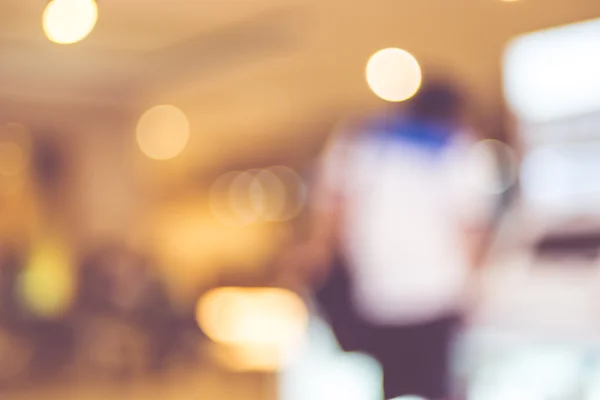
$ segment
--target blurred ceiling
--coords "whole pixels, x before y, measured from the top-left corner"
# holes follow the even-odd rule
[[[56,45],[46,40],[41,27],[41,16],[47,0],[1,0],[0,8],[0,100],[29,99],[111,105],[139,110],[158,103],[175,103],[190,115],[194,129],[201,136],[208,135],[216,140],[211,146],[245,147],[247,142],[235,141],[242,133],[258,144],[265,138],[283,145],[294,146],[315,135],[321,126],[348,111],[364,110],[383,105],[367,89],[362,73],[368,57],[379,48],[395,46],[412,51],[426,68],[448,69],[471,88],[488,114],[501,105],[500,60],[503,47],[510,38],[521,33],[600,16],[600,2],[596,0],[522,0],[514,2],[495,0],[212,0],[99,0],[100,17],[96,28],[85,41],[71,46]],[[191,146],[206,146],[192,141]]]

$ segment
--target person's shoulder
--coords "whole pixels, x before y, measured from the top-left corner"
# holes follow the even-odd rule
[[[411,131],[411,120],[404,113],[389,109],[372,113],[348,117],[338,123],[333,130],[326,144],[325,149],[342,149],[361,148],[373,144],[380,143],[381,140],[388,141],[394,132],[403,131]]]
[[[352,146],[355,143],[368,135],[368,133],[374,129],[376,125],[373,117],[357,116],[349,116],[337,123],[329,137],[327,143],[326,148],[336,148]]]
[[[451,139],[448,143],[448,148],[451,152],[460,154],[461,153],[467,153],[473,150],[477,143],[476,135],[471,130],[464,128],[466,129],[459,129],[452,133]]]

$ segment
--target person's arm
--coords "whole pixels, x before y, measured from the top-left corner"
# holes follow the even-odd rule
[[[345,158],[346,144],[341,137],[335,136],[332,140],[318,161],[315,178],[308,203],[309,209],[308,221],[309,225],[306,237],[299,242],[294,244],[283,253],[277,264],[288,278],[296,281],[300,279],[304,283],[317,284],[325,278],[332,261],[341,225],[343,201],[343,165]]]
[[[487,252],[490,235],[491,227],[492,226],[491,221],[482,221],[478,224],[463,224],[461,227],[465,248],[470,266],[474,269],[478,269],[482,267],[485,262],[485,257]]]
[[[473,268],[480,268],[484,262],[487,246],[494,220],[498,199],[498,195],[493,191],[497,171],[494,158],[490,152],[483,148],[478,147],[472,138],[467,137],[462,143],[458,145],[454,157],[452,168],[452,178],[454,194],[453,198],[454,208],[462,237],[467,258]]]

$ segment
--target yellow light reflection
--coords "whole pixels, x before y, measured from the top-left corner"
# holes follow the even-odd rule
[[[368,84],[371,89],[377,96],[386,101],[395,102],[405,101],[415,95],[421,84],[422,76],[420,65],[414,56],[408,52],[404,50],[396,48],[387,48],[377,52],[369,59],[366,70],[366,77]]]
[[[34,248],[29,264],[19,279],[19,296],[24,305],[35,315],[45,318],[53,318],[62,315],[69,307],[73,296],[74,284],[67,254],[64,249],[51,242],[44,242]]]
[[[46,35],[51,41],[60,44],[70,44],[78,42],[82,40],[89,35],[94,28],[96,24],[98,16],[98,9],[95,0],[53,0],[48,3],[43,15],[43,28]]]
[[[153,243],[153,252],[159,259],[159,267],[164,270],[166,283],[174,301],[179,304],[194,304],[198,299],[198,287],[214,286],[214,280],[223,274],[250,275],[262,274],[262,270],[267,267],[278,248],[289,241],[289,227],[282,225],[251,225],[243,226],[224,223],[213,216],[207,208],[206,199],[198,196],[191,197],[161,204],[146,226],[147,240]]]
[[[160,105],[150,109],[143,114],[138,123],[137,128],[137,140],[141,151],[149,157],[158,160],[166,160],[174,158],[181,153],[186,146],[189,139],[190,131],[190,125],[187,117],[183,111],[176,107],[171,105]]]
[[[242,346],[247,349],[271,347],[282,351],[300,342],[303,338],[307,328],[308,320],[308,312],[304,303],[299,296],[288,290],[276,288],[246,288],[229,287],[215,289],[202,296],[197,303],[196,316],[198,324],[203,330],[214,342],[231,346]]]

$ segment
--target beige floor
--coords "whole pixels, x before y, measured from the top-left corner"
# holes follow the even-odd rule
[[[153,400],[276,400],[276,380],[273,375],[261,374],[230,373],[211,366],[207,366],[196,369],[174,372],[162,378],[148,381],[123,385],[71,383],[57,384],[50,388],[31,388],[4,395],[0,394],[0,399],[16,400]]]

